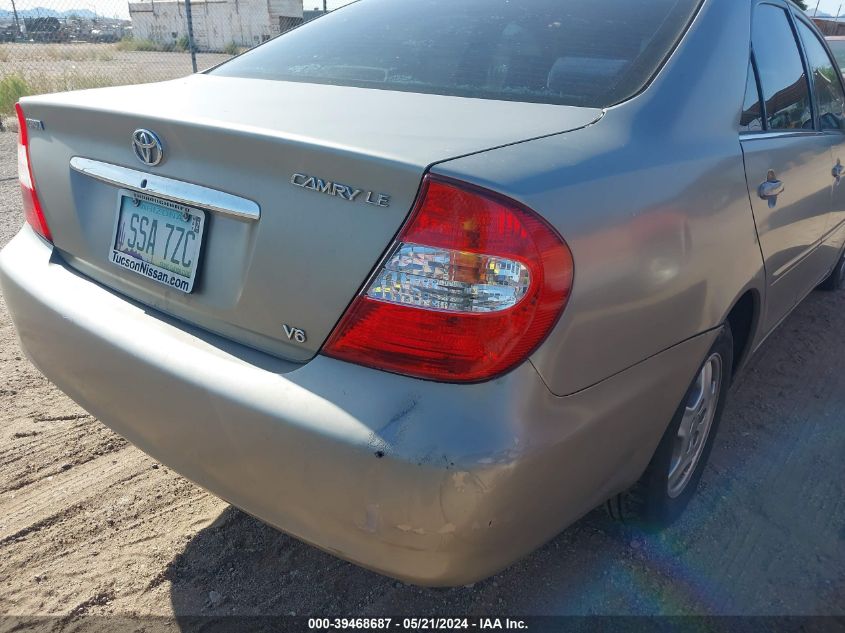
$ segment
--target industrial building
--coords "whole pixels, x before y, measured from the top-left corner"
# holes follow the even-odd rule
[[[251,47],[303,22],[303,0],[191,0],[191,7],[194,43],[198,51],[220,51],[232,44],[241,47]],[[134,37],[149,40],[163,44],[173,44],[187,35],[186,7],[183,0],[152,0],[148,2],[129,2],[129,10]]]
[[[839,17],[834,19],[828,18],[812,18],[821,33],[827,36],[841,36],[845,35],[845,20],[840,21]]]

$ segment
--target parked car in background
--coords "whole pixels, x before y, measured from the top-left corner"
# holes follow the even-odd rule
[[[845,280],[843,79],[816,27],[792,3],[781,0],[604,0],[362,0],[297,28],[207,72],[171,82],[23,98],[20,104],[20,174],[27,224],[0,255],[0,284],[23,347],[46,376],[99,419],[159,460],[258,518],[330,552],[410,583],[460,585],[491,575],[536,548],[593,508],[605,503],[612,516],[653,529],[673,522],[692,498],[711,450],[732,378],[813,288],[839,289]]]
[[[13,25],[0,27],[0,42],[13,42],[19,37],[18,33],[17,28]]]

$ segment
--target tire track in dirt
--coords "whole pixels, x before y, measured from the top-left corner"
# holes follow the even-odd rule
[[[58,421],[38,422],[44,419],[36,416],[35,421],[21,420],[16,427],[26,429],[13,432],[10,437],[3,437],[5,446],[0,450],[0,494],[19,490],[37,481],[80,466],[90,461],[125,448],[129,443],[116,436],[90,415],[68,414]]]
[[[127,478],[127,474],[140,473],[146,458],[138,451],[125,448],[120,451],[93,459],[79,466],[71,468],[59,474],[50,476],[17,490],[0,494],[0,505],[5,511],[0,521],[0,546],[58,521],[72,508],[77,507],[99,493],[99,487],[110,487]]]

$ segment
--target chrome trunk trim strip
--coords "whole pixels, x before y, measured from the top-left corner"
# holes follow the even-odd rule
[[[260,206],[251,200],[202,186],[95,160],[75,156],[69,161],[72,169],[102,182],[159,197],[189,206],[195,207],[243,220],[256,221],[260,219]]]

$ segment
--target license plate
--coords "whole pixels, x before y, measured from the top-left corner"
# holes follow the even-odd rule
[[[136,192],[120,191],[116,224],[110,256],[112,263],[184,293],[192,292],[197,270],[205,222],[204,212],[176,203]]]

